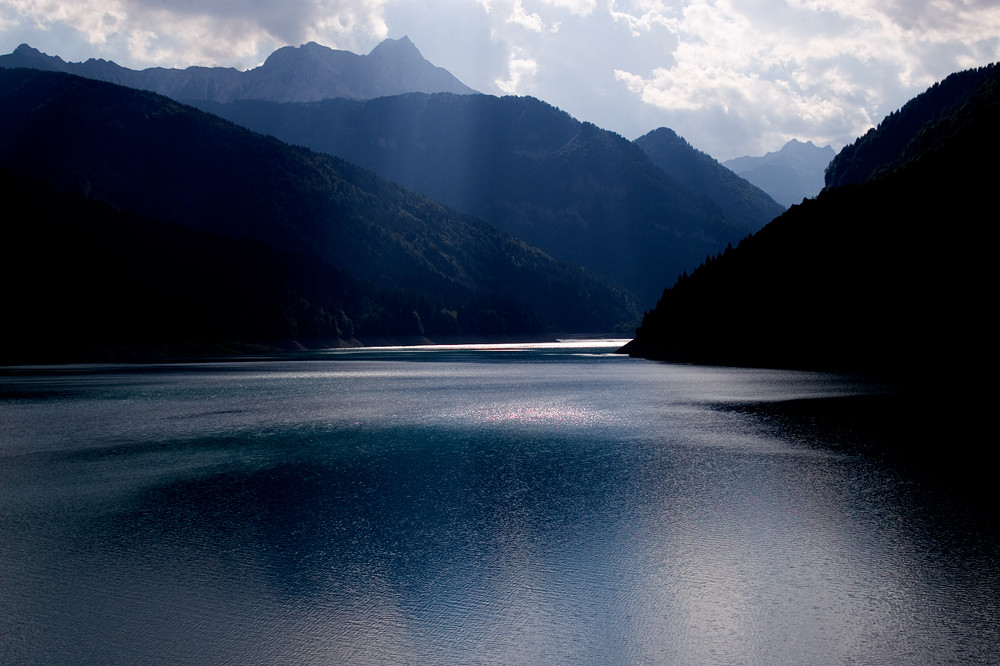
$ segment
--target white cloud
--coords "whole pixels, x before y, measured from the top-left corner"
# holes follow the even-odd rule
[[[531,31],[537,32],[541,32],[545,29],[545,25],[540,16],[536,13],[528,13],[525,9],[521,0],[516,0],[511,4],[506,21]]]
[[[229,0],[200,0],[166,4],[152,0],[0,0],[0,8],[11,10],[23,20],[43,29],[66,24],[82,34],[88,43],[98,46],[116,42],[123,43],[134,64],[154,64],[170,66],[232,64],[259,56],[261,51],[283,45],[317,41],[331,45],[353,42],[358,33],[384,38],[388,31],[381,14],[384,0],[286,0],[281,3],[257,0],[236,4]]]
[[[255,67],[275,48],[312,41],[365,54],[383,38],[409,35],[428,59],[485,93],[533,94],[581,118],[633,138],[660,125],[671,127],[699,148],[719,157],[766,153],[791,138],[836,144],[852,139],[924,88],[951,72],[1000,60],[1000,8],[996,0],[431,0],[420,4],[405,0],[149,0],[0,0],[0,37],[10,51],[22,41],[70,60],[104,56],[128,67],[207,65]]]
[[[596,7],[596,0],[542,0],[545,4],[567,10],[576,15],[583,16],[590,16]]]
[[[763,140],[811,139],[836,141],[858,135],[899,104],[897,92],[906,90],[906,98],[953,70],[982,63],[984,53],[995,59],[1000,28],[1000,7],[948,0],[929,3],[900,1],[886,6],[873,0],[793,0],[762,3],[749,0],[691,0],[674,19],[648,6],[643,14],[617,18],[626,21],[638,39],[654,16],[678,36],[680,42],[672,53],[675,63],[644,72],[619,68],[614,75],[629,90],[646,103],[675,114],[713,110],[737,125],[753,128]],[[953,63],[937,63],[929,54],[940,54],[943,45],[951,45]]]
[[[633,36],[637,37],[650,32],[657,26],[665,27],[673,31],[676,21],[676,8],[658,0],[641,0],[629,3],[624,3],[626,7],[618,8],[622,4],[613,0],[608,0],[607,11],[614,21],[625,23]]]
[[[537,73],[538,67],[536,61],[530,58],[526,58],[520,57],[516,51],[512,51],[508,60],[508,76],[506,80],[500,79],[496,79],[494,82],[498,89],[504,93],[512,95],[524,92],[523,81],[532,77]]]

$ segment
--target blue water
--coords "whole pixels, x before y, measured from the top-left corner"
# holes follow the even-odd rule
[[[799,664],[1000,663],[1000,549],[996,533],[966,508],[885,464],[804,428],[786,432],[772,421],[727,407],[751,402],[878,393],[882,388],[856,378],[817,373],[667,365],[611,355],[612,344],[573,343],[560,345],[360,350],[196,364],[9,369],[0,375],[0,664],[574,663]]]

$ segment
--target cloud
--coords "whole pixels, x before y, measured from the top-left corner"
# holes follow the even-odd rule
[[[130,67],[208,65],[254,67],[276,48],[311,41],[364,54],[386,37],[409,36],[432,63],[447,68],[471,87],[486,93],[535,95],[574,115],[632,138],[662,125],[673,128],[697,147],[721,158],[774,151],[790,138],[837,144],[848,142],[919,92],[951,72],[1000,60],[1000,7],[995,0],[429,0],[424,4],[405,0],[125,0],[0,0],[0,35],[11,50],[23,41],[67,59],[108,58]]]
[[[654,21],[668,27],[679,39],[671,65],[654,67],[646,72],[617,67],[615,77],[644,102],[679,117],[692,112],[712,111],[732,124],[750,128],[766,145],[796,137],[833,142],[857,136],[911,95],[952,71],[980,63],[986,55],[996,58],[1000,21],[1000,9],[989,3],[946,0],[932,2],[900,0],[887,4],[870,0],[793,0],[765,3],[749,0],[692,0],[672,13],[659,3],[648,3],[641,14],[616,13],[617,20],[625,21],[639,40]]]
[[[596,0],[542,0],[545,4],[567,10],[576,15],[583,16],[588,16],[593,13],[596,7]]]
[[[532,59],[520,57],[517,51],[512,51],[508,60],[508,75],[507,79],[496,79],[494,82],[498,89],[504,93],[509,95],[513,95],[523,91],[522,81],[534,76],[537,72],[538,68],[536,61]]]
[[[134,62],[172,66],[230,64],[249,58],[257,59],[262,51],[283,45],[317,41],[328,45],[351,44],[358,34],[386,37],[387,28],[381,14],[384,0],[288,0],[278,3],[268,0],[181,0],[169,3],[150,0],[0,0],[0,8],[13,12],[23,21],[45,30],[60,24],[72,26],[92,45],[122,44]]]
[[[544,31],[545,25],[540,16],[536,13],[528,13],[524,8],[521,0],[517,0],[511,4],[506,21],[531,31],[540,32]]]
[[[618,3],[613,0],[608,3],[608,12],[614,21],[626,24],[634,37],[639,37],[652,31],[655,26],[662,26],[672,30],[672,26],[676,23],[675,14],[675,8],[665,3],[657,1],[644,1],[628,3]],[[623,9],[619,9],[620,4],[626,5]]]

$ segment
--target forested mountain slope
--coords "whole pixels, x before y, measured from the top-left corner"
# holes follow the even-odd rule
[[[939,149],[940,145],[952,141],[976,141],[974,134],[963,127],[980,115],[992,113],[990,107],[996,104],[995,89],[1000,63],[980,68],[954,73],[911,100],[853,143],[843,148],[832,161],[826,171],[826,188],[833,188],[855,183],[861,183],[874,176],[891,172],[910,162],[917,161]],[[989,169],[993,161],[983,161],[980,168]]]
[[[353,335],[474,333],[495,335],[550,330],[608,330],[636,315],[629,296],[573,266],[563,264],[480,221],[458,213],[341,160],[284,144],[159,96],[63,74],[17,69],[0,71],[0,167],[14,177],[51,183],[57,190],[106,204],[109,212],[99,214],[107,230],[127,226],[139,245],[149,245],[143,235],[165,233],[178,251],[174,262],[179,275],[202,244],[176,241],[193,233],[213,236],[211,243],[248,244],[266,254],[261,271],[280,257],[300,267],[316,265],[313,283],[295,288],[337,320],[351,319]],[[75,217],[46,209],[39,201],[37,217],[27,212],[4,216],[5,233],[12,238],[17,227],[71,221]],[[355,290],[338,276],[348,276],[370,300],[333,297],[342,289]],[[46,267],[45,275],[64,281],[77,279],[58,263]],[[54,255],[69,236],[55,233],[47,237]],[[16,261],[20,249],[8,243],[7,250]],[[243,251],[232,245],[225,263]],[[25,283],[6,283],[9,290],[23,289]],[[336,327],[327,326],[320,334],[337,335]],[[253,280],[247,282],[248,295],[257,289]],[[34,266],[18,264],[29,275]],[[75,201],[64,206],[91,206]]]
[[[303,104],[244,102],[198,106],[251,129],[359,163],[383,176],[486,221],[560,259],[580,264],[616,281],[652,304],[665,283],[765,222],[761,215],[751,220],[730,220],[716,203],[658,169],[638,146],[615,134],[578,121],[558,109],[533,98],[438,94],[410,94],[365,101],[339,99]]]
[[[932,89],[938,113],[912,125],[909,135],[874,132],[861,144],[869,154],[895,154],[898,146],[920,146],[891,169],[876,169],[863,183],[832,188],[790,210],[740,245],[707,262],[666,290],[655,309],[647,313],[628,352],[644,356],[718,363],[878,371],[898,378],[938,384],[953,375],[975,373],[994,358],[991,317],[995,280],[991,266],[995,229],[990,214],[997,170],[980,158],[1000,150],[1000,70],[993,67],[959,75]],[[951,85],[957,80],[977,80],[977,85]],[[898,128],[897,121],[886,119],[882,127]],[[946,89],[954,92],[950,101],[943,96]]]
[[[661,127],[635,140],[654,164],[664,170],[667,174],[713,201],[729,219],[743,226],[748,233],[757,230],[782,213],[786,209],[762,189],[736,174],[707,154],[695,149],[671,129]]]

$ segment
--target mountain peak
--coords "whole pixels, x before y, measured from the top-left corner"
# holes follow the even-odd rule
[[[662,126],[656,129],[655,129],[648,134],[651,136],[661,138],[680,138],[674,130],[664,126]]]
[[[317,54],[327,54],[336,50],[313,41],[310,41],[298,47],[298,50],[304,53]]]
[[[656,144],[662,149],[668,148],[678,150],[683,150],[690,147],[689,143],[672,129],[667,127],[659,127],[646,135],[635,141],[647,145]]]
[[[60,71],[158,93],[184,102],[254,100],[285,102],[304,102],[333,98],[368,99],[411,92],[469,94],[476,93],[447,71],[427,61],[407,36],[397,39],[385,39],[366,56],[309,42],[298,46],[285,46],[274,51],[260,67],[242,72],[230,68],[210,67],[189,68],[185,70],[154,68],[139,71],[121,67],[110,61],[91,59],[83,63],[67,63],[58,57],[44,54],[24,43],[11,54],[0,56],[0,67]]]
[[[6,67],[11,68],[18,67],[54,71],[63,71],[67,64],[57,56],[51,56],[40,51],[23,42],[9,55],[0,56],[0,67]]]
[[[811,141],[803,142],[793,138],[778,150],[756,157],[746,156],[726,161],[722,164],[768,193],[777,201],[786,206],[797,204],[804,198],[815,196],[823,187],[823,175],[826,167],[836,154],[830,146],[818,147]]]
[[[795,154],[807,154],[815,156],[825,157],[829,155],[827,162],[833,157],[834,151],[829,145],[822,147],[817,146],[810,140],[803,142],[793,138],[786,143],[781,149],[775,153],[770,153],[767,155],[786,154],[790,153]]]
[[[356,56],[352,53],[344,51],[339,51],[319,44],[315,42],[309,42],[296,47],[291,45],[282,47],[271,53],[259,69],[278,66],[297,66],[303,62],[310,61],[314,62],[330,60],[339,56]]]
[[[729,220],[748,232],[755,232],[772,219],[783,212],[784,208],[761,190],[724,167],[710,156],[696,149],[669,127],[661,127],[633,141],[646,153],[652,163],[674,179],[713,202]]]
[[[387,38],[374,47],[368,55],[377,57],[389,54],[413,54],[422,59],[423,57],[408,36],[405,35],[398,39]]]

